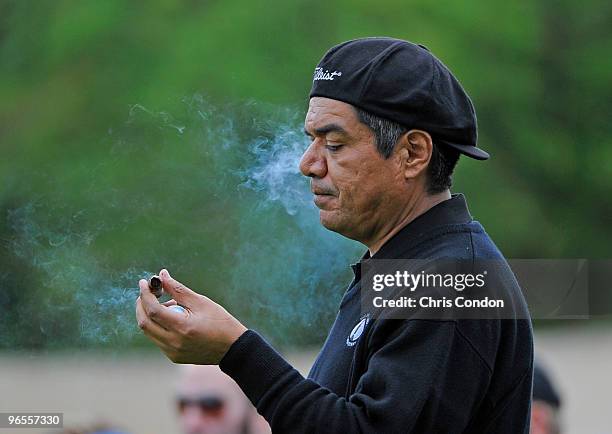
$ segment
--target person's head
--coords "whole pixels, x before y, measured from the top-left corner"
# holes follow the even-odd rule
[[[561,399],[557,390],[546,371],[541,365],[536,364],[534,368],[533,387],[533,396],[531,410],[531,415],[530,434],[557,434],[561,433],[561,423],[560,419]]]
[[[182,373],[179,382],[176,400],[178,415],[182,431],[186,434],[255,434],[268,432],[266,422],[256,411],[234,380],[222,372],[218,366],[202,365],[187,365],[182,367]]]
[[[61,434],[129,434],[122,430],[117,429],[111,424],[104,422],[99,422],[87,427],[69,427],[62,430]]]
[[[383,227],[399,223],[406,208],[422,197],[447,194],[452,182],[452,174],[461,153],[480,159],[488,159],[488,154],[476,147],[476,118],[471,102],[452,74],[424,47],[391,38],[367,38],[344,43],[332,48],[323,58],[315,70],[308,112],[305,121],[305,131],[313,140],[300,161],[301,173],[311,178],[311,189],[315,195],[315,203],[320,209],[320,220],[325,227],[367,244]]]
[[[452,174],[459,157],[459,152],[449,147],[435,145],[429,132],[419,129],[409,129],[395,122],[385,119],[341,101],[322,97],[312,97],[305,123],[305,131],[313,141],[301,159],[300,168],[303,174],[312,178],[311,186],[323,225],[346,236],[366,243],[381,225],[399,217],[400,205],[411,202],[411,198],[441,193],[449,189],[452,183]]]

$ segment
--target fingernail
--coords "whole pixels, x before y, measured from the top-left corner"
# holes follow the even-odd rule
[[[169,273],[166,269],[162,269],[160,273],[160,275],[167,278],[171,276],[170,275]]]

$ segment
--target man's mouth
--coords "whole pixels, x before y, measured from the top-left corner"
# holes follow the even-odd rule
[[[323,210],[329,207],[329,203],[333,201],[337,196],[336,192],[331,188],[327,186],[323,185],[316,185],[311,183],[310,188],[314,196],[314,203],[318,208]]]
[[[319,195],[323,196],[324,195],[328,195],[335,196],[335,192],[333,188],[322,186],[318,186],[311,184],[310,188],[312,193],[315,195]]]
[[[314,192],[314,202],[317,207],[321,209],[325,209],[328,204],[335,199],[335,196],[331,194]]]

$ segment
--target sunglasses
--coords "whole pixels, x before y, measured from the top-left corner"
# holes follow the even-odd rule
[[[197,398],[183,397],[178,397],[177,402],[179,412],[182,413],[189,407],[198,407],[202,413],[210,416],[217,417],[222,414],[224,403],[222,399],[216,396],[202,396]]]

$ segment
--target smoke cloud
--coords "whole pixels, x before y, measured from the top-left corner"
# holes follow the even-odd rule
[[[360,246],[322,228],[305,179],[299,172],[298,163],[307,143],[302,132],[303,112],[297,109],[268,106],[251,102],[232,106],[215,106],[198,94],[182,100],[168,111],[156,111],[138,104],[130,107],[126,123],[110,129],[97,154],[75,191],[66,193],[75,184],[67,184],[55,197],[31,191],[28,200],[6,210],[6,230],[2,245],[3,262],[0,273],[0,348],[50,348],[131,345],[140,335],[134,319],[134,302],[138,294],[137,281],[166,266],[177,279],[216,300],[246,324],[263,332],[276,342],[286,345],[319,342],[325,335],[351,275],[348,265],[359,257]]]

